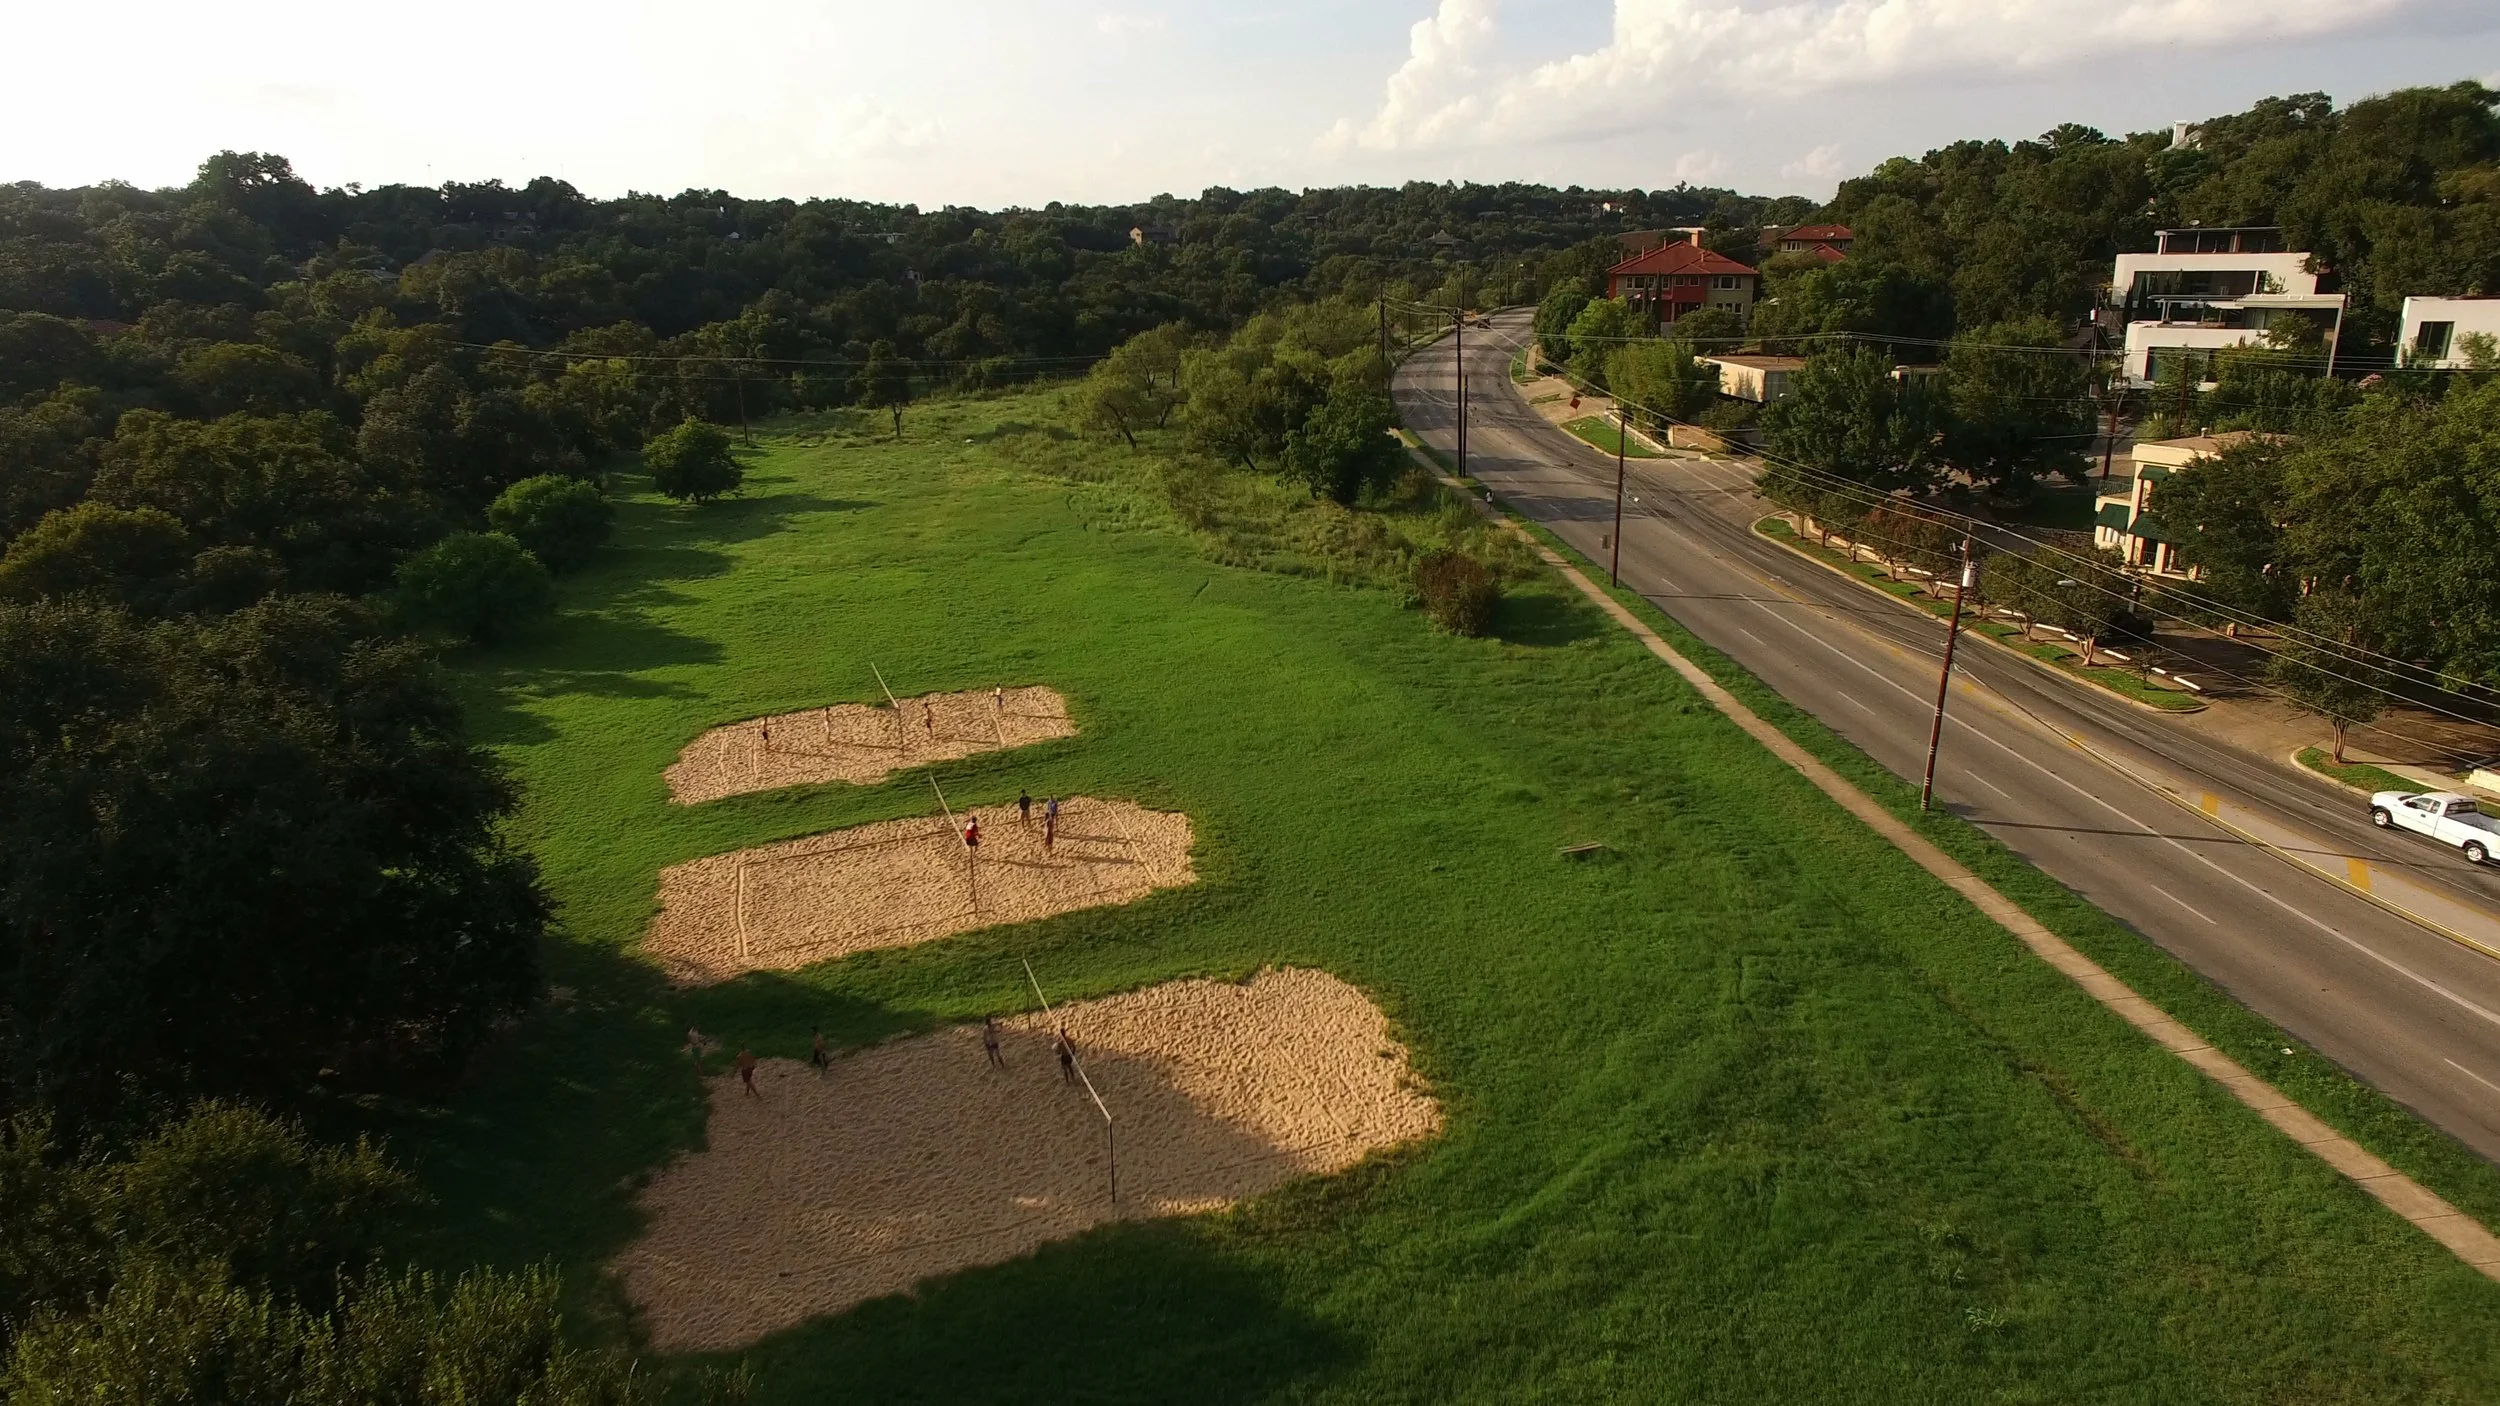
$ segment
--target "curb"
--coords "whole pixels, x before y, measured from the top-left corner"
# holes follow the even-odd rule
[[[2104,687],[2067,669],[2010,646],[1983,631],[1965,625],[1964,635],[1984,641],[1988,646],[2072,684],[2091,690],[2095,696],[2105,695],[2158,716],[2183,716],[2206,710],[2211,705],[2198,699],[2192,707],[2166,708],[2152,704],[2115,689]],[[1938,619],[1931,613],[1830,562],[1762,530],[1760,523],[1771,519],[1766,516],[1750,526],[1754,535],[1891,601],[1929,620]]]
[[[1545,562],[1692,686],[1706,702],[1825,795],[1901,851],[2109,1010],[2216,1083],[2260,1117],[2489,1279],[2500,1280],[2500,1236],[2333,1128],[2120,981],[1757,714],[1502,508],[1468,493],[1471,506],[1528,543]],[[1465,492],[1465,485],[1435,471],[1441,482]]]

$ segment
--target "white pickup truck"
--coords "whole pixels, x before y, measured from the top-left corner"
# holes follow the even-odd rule
[[[2372,795],[2370,816],[2377,827],[2413,831],[2457,847],[2469,863],[2484,864],[2500,846],[2500,821],[2482,812],[2474,798],[2453,792],[2414,793],[2387,791]]]

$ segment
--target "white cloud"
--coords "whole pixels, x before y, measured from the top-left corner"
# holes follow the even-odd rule
[[[1499,38],[1495,0],[1441,0],[1435,15],[1415,23],[1409,33],[1409,58],[1388,78],[1383,104],[1371,122],[1359,128],[1341,119],[1323,140],[1331,148],[1354,146],[1375,150],[1428,145],[1476,124],[1481,97],[1473,90],[1480,77],[1479,64],[1496,51]]]
[[[1679,157],[1672,168],[1672,174],[1679,183],[1705,184],[1728,171],[1732,166],[1724,154],[1713,150],[1698,150],[1688,152]]]
[[[1845,169],[1841,157],[1841,147],[1836,143],[1817,146],[1794,160],[1783,164],[1780,169],[1781,176],[1786,179],[1828,182],[1836,180]]]
[[[1368,149],[1393,150],[1599,135],[1693,110],[1695,103],[1735,97],[1801,102],[1843,89],[1913,78],[2073,70],[2087,60],[2150,50],[2283,43],[2368,28],[2401,11],[2426,9],[2439,0],[2100,0],[1615,0],[1610,38],[1594,50],[1503,73],[1485,74],[1481,57],[1498,47],[1492,0],[1440,0],[1435,16],[1415,25],[1411,57],[1389,80],[1373,119],[1359,128],[1343,120],[1329,134],[1336,145],[1353,135]]]

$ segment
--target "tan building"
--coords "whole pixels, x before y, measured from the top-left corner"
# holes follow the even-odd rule
[[[1787,396],[1794,373],[1805,365],[1805,358],[1751,353],[1696,357],[1698,361],[1717,368],[1720,395],[1757,404],[1767,404]]]
[[[2160,484],[2179,471],[2240,444],[2263,441],[2282,442],[2282,437],[2243,431],[2137,443],[2132,450],[2134,470],[2131,476],[2110,478],[2096,490],[2094,545],[2116,551],[2129,563],[2162,575],[2193,576],[2177,559],[2178,540],[2172,531],[2149,507]]]

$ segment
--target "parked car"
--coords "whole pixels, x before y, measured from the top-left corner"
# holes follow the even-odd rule
[[[2418,793],[2387,791],[2372,795],[2370,814],[2373,823],[2381,828],[2411,830],[2456,847],[2471,864],[2485,864],[2500,847],[2500,821],[2482,812],[2475,798],[2451,792]]]

